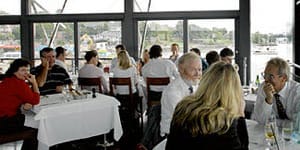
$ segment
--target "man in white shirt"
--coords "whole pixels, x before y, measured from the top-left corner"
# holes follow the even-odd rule
[[[200,58],[196,53],[190,52],[191,53],[186,53],[178,59],[178,64],[180,76],[177,77],[174,81],[169,84],[163,92],[161,100],[161,116],[160,129],[160,133],[162,137],[169,133],[170,125],[172,119],[173,113],[177,104],[183,99],[183,97],[187,96],[195,92],[197,89],[199,83],[199,79],[202,75],[202,66]]]
[[[118,58],[116,57],[112,59],[110,68],[110,72],[112,72],[114,68],[118,66]],[[125,45],[120,44],[115,47],[116,52],[117,56],[118,54],[121,50],[125,50],[126,52],[126,48]],[[132,65],[137,66],[135,61],[133,57],[129,56],[130,60]]]
[[[266,67],[264,71],[264,76],[265,82],[258,88],[258,92],[256,102],[253,113],[252,118],[262,124],[265,124],[267,119],[273,113],[275,115],[277,124],[281,128],[285,122],[293,121],[295,124],[297,112],[300,110],[299,106],[300,102],[300,84],[292,80],[289,80],[290,70],[289,66],[286,61],[280,58],[273,58],[268,61]],[[284,109],[279,109],[282,108]]]
[[[179,76],[179,73],[177,69],[175,64],[171,61],[167,59],[163,59],[161,58],[162,54],[162,49],[160,45],[153,45],[150,49],[149,53],[150,57],[150,61],[146,64],[143,66],[142,71],[143,78],[146,80],[147,77],[170,77],[170,79],[174,79],[175,77]],[[159,92],[163,91],[164,87],[158,86],[156,87],[150,87],[150,90],[153,91]]]
[[[66,54],[66,50],[65,48],[58,46],[60,47],[56,47],[55,49],[56,55],[55,65],[56,64],[62,67],[68,72],[67,65],[65,63]]]

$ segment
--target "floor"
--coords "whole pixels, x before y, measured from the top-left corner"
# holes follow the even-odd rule
[[[22,141],[16,141],[18,142],[9,143],[0,145],[0,150],[20,150],[21,149]]]

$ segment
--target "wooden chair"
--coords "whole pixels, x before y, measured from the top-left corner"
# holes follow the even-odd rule
[[[8,143],[15,142],[28,139],[33,139],[31,138],[37,136],[37,131],[36,129],[28,128],[27,128],[23,130],[18,132],[7,134],[0,134],[0,145],[3,144]],[[16,149],[16,142],[14,146],[15,148],[13,149]]]
[[[98,86],[98,91],[99,93],[103,93],[101,81],[101,77],[93,78],[86,78],[78,77],[78,84],[81,88],[82,90],[84,86]]]
[[[142,102],[142,98],[140,97],[135,97],[133,92],[132,91],[132,86],[135,86],[131,84],[131,78],[129,77],[125,78],[121,78],[111,77],[109,79],[110,94],[111,96],[115,96],[114,91],[115,90],[114,86],[124,86],[124,85],[128,86],[129,90],[129,109],[131,113],[132,114],[134,115],[136,109],[139,104],[140,110],[139,112],[140,126],[143,132],[143,121]]]
[[[152,99],[150,96],[149,98],[150,86],[165,86],[169,84],[170,82],[170,78],[168,77],[147,77],[146,80],[147,96],[147,100],[148,104],[147,102],[148,108],[149,108],[155,105],[160,105],[160,99]]]

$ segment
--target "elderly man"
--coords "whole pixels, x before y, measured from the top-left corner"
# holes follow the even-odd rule
[[[55,54],[53,48],[48,47],[41,49],[40,54],[41,64],[38,66],[31,69],[31,73],[36,76],[36,78],[39,88],[41,96],[42,95],[58,93],[62,92],[64,88],[64,85],[69,85],[69,89],[71,89],[72,85],[72,81],[69,76],[66,70],[55,63]]]
[[[179,102],[183,99],[182,98],[191,94],[197,89],[198,85],[199,78],[201,77],[202,73],[202,66],[200,58],[196,53],[192,52],[188,53],[186,53],[178,59],[178,67],[180,75],[172,82],[171,82],[163,92],[161,100],[161,111],[160,132],[161,136],[165,136],[165,135],[169,134],[170,125],[172,118],[173,113],[178,102]]]
[[[255,106],[254,111],[252,118],[262,124],[265,124],[270,115],[273,113],[277,119],[276,120],[279,127],[283,126],[285,122],[296,121],[296,116],[300,109],[299,107],[300,99],[300,84],[292,80],[289,80],[290,70],[289,66],[286,61],[280,58],[274,58],[269,60],[264,71],[264,77],[265,81],[258,89],[258,93]]]

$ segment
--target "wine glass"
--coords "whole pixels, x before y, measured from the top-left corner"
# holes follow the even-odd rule
[[[275,143],[275,138],[274,125],[273,123],[269,123],[265,125],[264,129],[265,139],[267,143],[267,146],[271,148],[271,150]]]

